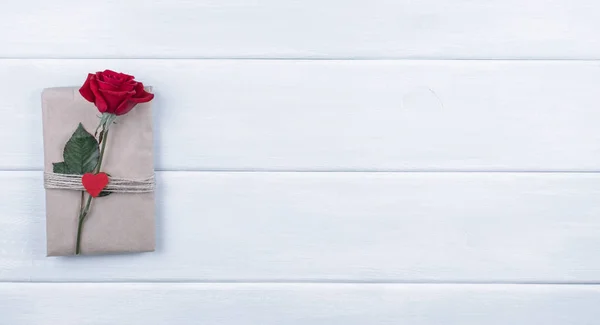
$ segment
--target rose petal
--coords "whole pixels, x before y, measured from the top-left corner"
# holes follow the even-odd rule
[[[134,76],[122,73],[119,73],[120,77],[121,80],[125,82],[126,81],[131,81],[135,79],[135,77]]]
[[[95,98],[94,102],[99,111],[103,113],[107,111],[108,107],[107,103],[100,92],[98,84],[98,82],[95,77],[89,79],[90,81],[90,88],[93,93]]]
[[[111,113],[115,113],[122,103],[125,102],[134,95],[135,95],[135,91],[115,91],[100,89],[99,91],[101,92],[108,105],[108,108],[107,112]]]
[[[134,79],[134,76],[133,76],[119,72],[116,72],[108,69],[101,73],[108,78],[110,78],[116,80],[120,82],[124,82],[129,81]]]
[[[121,83],[124,84],[135,86],[133,87],[137,86],[138,82],[132,79],[133,80],[126,80]]]
[[[150,93],[146,93],[146,96],[144,97],[134,97],[130,98],[130,100],[136,103],[145,103],[150,101],[154,98],[154,94]]]
[[[97,80],[100,81],[104,81],[104,79],[105,79],[103,74],[101,73],[103,72],[96,72],[95,75]]]
[[[143,83],[139,82],[136,86],[135,91],[137,92],[136,93],[130,100],[136,103],[143,103],[151,101],[154,97],[154,94],[150,93],[147,92],[144,88],[144,87]]]
[[[137,82],[133,81],[128,81],[123,83],[119,86],[119,90],[122,91],[134,91],[136,86],[137,86]]]
[[[98,84],[100,89],[116,91],[119,90],[119,86],[109,82],[102,81],[98,81]]]
[[[122,81],[120,79],[119,74],[113,71],[109,70],[106,70],[102,72],[99,72],[96,74],[102,76],[99,80],[114,86],[117,88],[121,85]]]
[[[92,74],[88,74],[88,76],[86,80],[82,86],[79,90],[80,94],[88,101],[93,103],[95,100],[95,96],[92,90],[91,91],[90,79],[96,77]]]
[[[135,87],[136,83],[129,83],[129,82],[122,84],[114,84],[109,82],[105,82],[99,81],[99,88],[104,90],[117,91],[133,91]]]
[[[106,77],[115,79],[119,79],[118,78],[120,74],[114,71],[107,69],[100,73]]]
[[[132,110],[137,104],[138,103],[133,102],[130,97],[129,99],[121,103],[122,104],[118,107],[114,113],[117,115],[122,115],[126,114]]]

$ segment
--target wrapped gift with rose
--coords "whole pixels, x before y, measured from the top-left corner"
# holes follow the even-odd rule
[[[147,87],[130,75],[107,70],[88,75],[82,87],[47,88],[43,91],[42,98],[44,149],[44,183],[46,190],[47,250],[48,256],[127,253],[153,251],[155,246],[155,220],[152,111],[150,103],[154,96]]]

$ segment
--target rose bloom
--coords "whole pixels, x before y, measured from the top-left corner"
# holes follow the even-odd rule
[[[142,83],[134,80],[134,76],[116,72],[109,70],[93,74],[89,74],[84,84],[79,91],[82,96],[90,102],[94,103],[98,110],[102,113],[109,113],[119,115],[123,115],[129,112],[139,103],[143,103],[151,101],[154,97],[154,95],[145,91]]]

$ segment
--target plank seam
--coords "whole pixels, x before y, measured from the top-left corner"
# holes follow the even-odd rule
[[[359,169],[355,170],[351,169],[346,170],[344,169],[331,170],[327,169],[189,169],[185,170],[169,169],[155,169],[155,172],[184,173],[245,173],[249,174],[254,173],[260,174],[261,173],[355,173],[376,174],[385,173],[408,174],[500,174],[600,174],[600,170],[450,170],[406,170],[384,169],[379,170]],[[44,171],[40,169],[0,169],[0,173],[14,173],[18,172],[37,173],[42,174]]]
[[[462,58],[444,57],[416,58],[408,57],[404,58],[392,57],[331,57],[324,58],[314,57],[41,57],[25,56],[21,57],[15,56],[0,56],[0,60],[101,60],[105,61],[110,60],[154,60],[187,61],[394,61],[417,62],[451,62],[455,61],[494,62],[565,62],[600,63],[600,58],[580,58],[576,59],[570,58],[529,58],[525,57],[519,58]]]
[[[3,284],[114,284],[205,284],[226,285],[230,284],[251,285],[331,285],[435,285],[471,285],[475,286],[482,285],[499,285],[522,286],[600,286],[600,282],[579,282],[575,281],[571,282],[551,281],[453,281],[363,281],[331,280],[321,281],[309,280],[305,281],[293,280],[271,281],[225,280],[212,280],[208,281],[194,280],[160,280],[154,281],[142,280],[138,281],[132,280],[118,280],[96,281],[85,280],[83,281],[64,281],[59,280],[55,281],[0,281],[0,285]]]

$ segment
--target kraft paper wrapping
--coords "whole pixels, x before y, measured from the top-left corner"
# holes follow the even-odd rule
[[[155,211],[154,192],[150,193],[113,193],[105,197],[93,199],[90,212],[86,219],[82,233],[81,254],[110,254],[155,251]],[[138,105],[127,114],[117,117],[115,125],[111,126],[101,172],[105,172],[114,177],[139,179],[152,176],[154,172],[153,161],[153,136],[151,102]],[[63,161],[62,155],[64,146],[81,121],[87,131],[93,134],[99,122],[100,114],[93,104],[83,98],[76,87],[44,89],[42,96],[44,149],[44,172],[52,172],[53,167],[52,163]],[[75,255],[77,228],[81,197],[81,191],[56,189],[46,189],[47,256]]]

